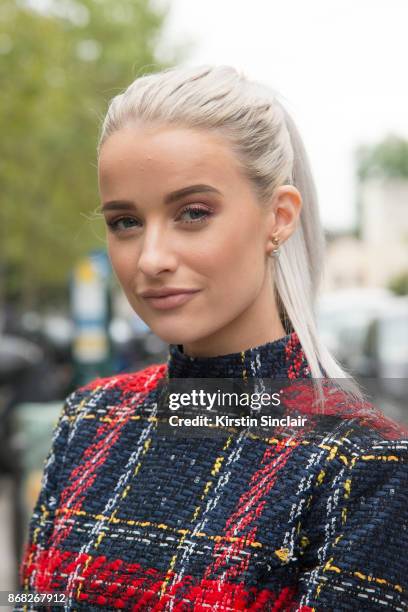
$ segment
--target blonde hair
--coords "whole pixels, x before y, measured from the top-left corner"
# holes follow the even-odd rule
[[[298,226],[292,235],[280,248],[280,257],[274,262],[275,293],[282,323],[287,333],[293,330],[297,333],[313,378],[327,377],[342,380],[338,383],[356,398],[362,399],[361,392],[356,383],[340,366],[321,341],[318,334],[315,315],[315,305],[324,259],[324,235],[319,216],[316,191],[307,155],[296,125],[279,100],[277,94],[262,84],[250,80],[231,66],[177,67],[139,77],[123,92],[112,99],[101,129],[98,151],[109,136],[133,121],[177,125],[193,128],[215,130],[226,138],[240,161],[244,172],[252,183],[261,203],[268,200],[279,185],[292,184],[300,191],[303,203]]]

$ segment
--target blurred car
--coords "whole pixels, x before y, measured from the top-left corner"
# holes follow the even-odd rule
[[[389,290],[378,288],[353,288],[344,289],[323,295],[319,300],[317,311],[317,321],[320,334],[324,342],[335,358],[341,362],[344,367],[354,369],[353,361],[354,357],[362,354],[369,325],[374,319],[387,311],[395,301],[395,296]]]
[[[386,291],[360,289],[339,292],[325,297],[319,304],[318,325],[322,336],[328,347],[344,368],[359,381],[368,396],[389,416],[404,423],[408,423],[408,297],[398,297]]]
[[[368,326],[365,337],[362,354],[350,362],[353,368],[359,375],[381,379],[381,387],[383,391],[395,398],[407,403],[408,385],[408,296],[394,299],[393,304],[388,307],[386,311],[375,317]]]

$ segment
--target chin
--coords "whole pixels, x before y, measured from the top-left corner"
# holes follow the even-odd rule
[[[215,332],[212,330],[200,330],[196,323],[184,320],[177,323],[174,321],[160,324],[156,321],[155,323],[152,322],[150,326],[151,331],[163,341],[169,344],[182,344],[195,342]]]

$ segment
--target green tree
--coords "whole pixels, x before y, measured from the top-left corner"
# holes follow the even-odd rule
[[[408,270],[398,275],[393,277],[388,284],[388,288],[396,294],[396,295],[401,296],[408,295]]]
[[[358,175],[361,181],[372,177],[388,179],[391,178],[399,178],[408,179],[408,141],[395,135],[391,134],[382,141],[373,146],[362,146],[357,151],[357,157]]]
[[[25,308],[38,306],[42,300],[66,293],[68,274],[77,258],[104,240],[104,229],[101,221],[90,221],[89,215],[98,205],[96,170],[96,146],[100,124],[109,100],[138,75],[162,69],[180,61],[185,51],[180,47],[169,52],[166,61],[159,61],[156,52],[168,10],[149,0],[104,0],[48,1],[42,12],[33,8],[34,3],[2,0],[0,7],[0,79],[2,86],[0,101],[0,182],[1,186],[0,215],[0,282],[4,294],[19,299]]]
[[[389,134],[386,138],[374,145],[370,146],[364,145],[359,147],[356,151],[355,155],[358,179],[356,204],[357,214],[357,224],[355,232],[357,237],[361,237],[361,214],[362,216],[361,188],[364,182],[370,179],[393,180],[393,179],[408,180],[408,141],[394,134]]]

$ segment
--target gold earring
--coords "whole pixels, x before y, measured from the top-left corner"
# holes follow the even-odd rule
[[[269,255],[271,257],[278,258],[280,254],[279,244],[279,240],[277,236],[273,236],[272,239],[273,245],[274,243],[274,248]]]

